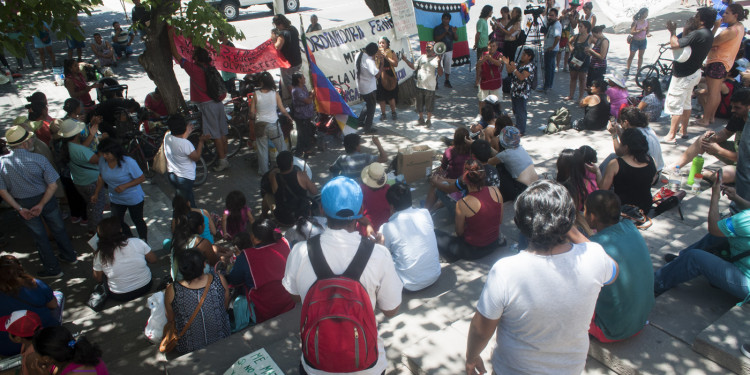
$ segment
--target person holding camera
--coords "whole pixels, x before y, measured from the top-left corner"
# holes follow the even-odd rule
[[[543,60],[544,66],[544,87],[540,90],[546,94],[552,87],[554,81],[554,77],[556,66],[556,57],[559,51],[562,32],[562,26],[560,22],[558,22],[558,10],[555,8],[551,8],[547,14],[547,26],[545,31],[544,46],[543,44],[544,51]]]

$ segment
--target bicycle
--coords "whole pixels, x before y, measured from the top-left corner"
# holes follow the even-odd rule
[[[187,122],[193,124],[193,131],[187,138],[197,147],[199,138],[202,134],[202,115],[197,105],[191,103],[184,107],[181,111]],[[240,130],[232,124],[228,124],[227,145],[227,158],[231,158],[239,152],[242,146],[243,139]],[[209,140],[203,143],[202,157],[208,166],[213,165],[218,158],[215,145],[213,140]]]
[[[661,57],[667,51],[672,51],[668,44],[661,44],[659,50],[659,55],[656,61],[652,64],[643,66],[637,71],[635,79],[636,83],[639,88],[643,88],[642,84],[647,78],[654,77],[660,80],[660,76],[669,77],[672,75],[673,65],[674,60]]]

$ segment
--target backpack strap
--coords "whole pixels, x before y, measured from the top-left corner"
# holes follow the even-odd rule
[[[344,272],[342,276],[358,281],[360,278],[369,260],[374,248],[374,242],[363,236],[356,253],[352,261]]]
[[[356,253],[350,264],[341,276],[343,276],[358,281],[364,270],[374,249],[374,242],[363,237],[360,243]],[[316,235],[307,241],[308,249],[308,255],[318,280],[322,279],[331,278],[336,276],[330,268],[324,257],[320,241],[320,235]]]
[[[320,235],[316,235],[307,241],[309,258],[317,279],[324,279],[331,278],[335,276],[325,259],[322,250],[320,242]]]

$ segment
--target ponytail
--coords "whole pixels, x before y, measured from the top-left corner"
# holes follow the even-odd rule
[[[84,336],[79,336],[76,340],[67,328],[61,326],[45,327],[38,331],[34,336],[32,341],[35,351],[41,355],[50,357],[58,362],[65,363],[71,362],[76,364],[88,366],[97,366],[101,360],[102,352],[98,345],[93,344]]]

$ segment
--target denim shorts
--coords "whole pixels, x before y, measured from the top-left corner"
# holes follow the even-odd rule
[[[630,44],[630,51],[633,52],[640,50],[645,50],[647,46],[647,39],[637,40],[633,39]]]

